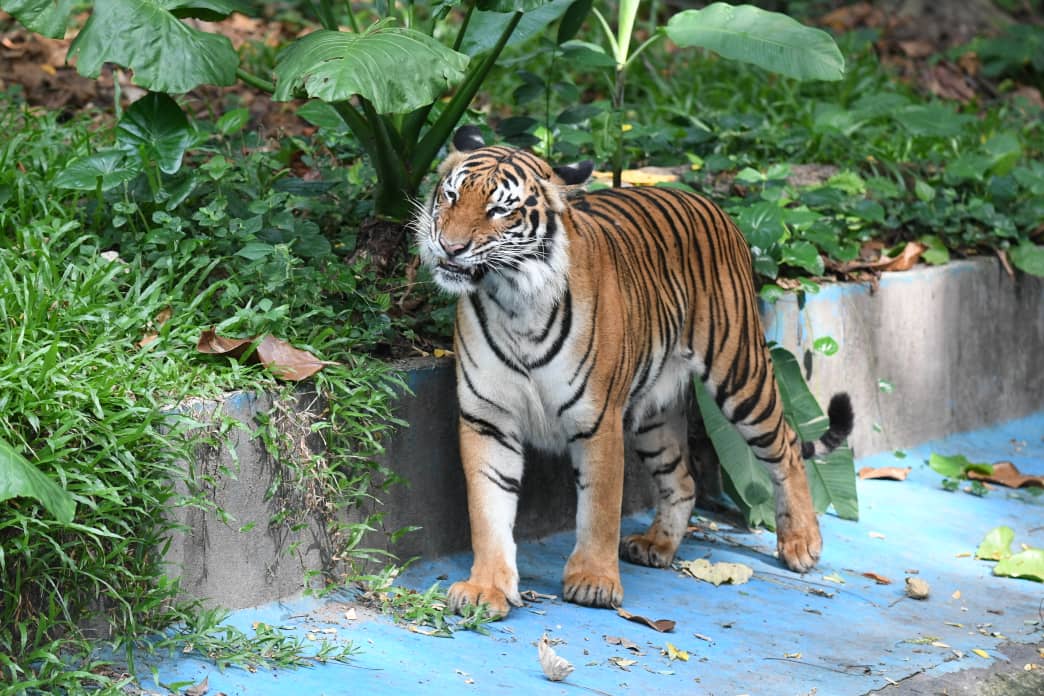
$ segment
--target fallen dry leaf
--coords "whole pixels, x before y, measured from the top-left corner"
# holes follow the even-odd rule
[[[858,475],[860,479],[883,479],[901,481],[906,479],[912,467],[864,467],[859,470]]]
[[[883,271],[890,271],[895,272],[908,270],[916,264],[927,247],[922,243],[914,241],[909,241],[904,247],[899,256],[893,258],[883,257],[872,265],[873,267]]]
[[[303,380],[313,375],[325,366],[339,364],[335,362],[319,360],[309,352],[295,348],[285,341],[266,334],[262,337],[234,338],[219,336],[213,328],[202,332],[197,343],[197,351],[206,354],[228,355],[237,359],[247,355],[247,361],[258,362],[274,374],[277,378],[293,381]],[[255,350],[248,352],[252,346],[256,346]]]
[[[545,633],[541,638],[538,644],[538,656],[543,671],[548,680],[557,682],[564,680],[574,669],[573,665],[563,658],[557,655],[551,646],[547,636]]]
[[[553,601],[558,599],[557,595],[540,593],[533,590],[525,590],[520,593],[521,598],[526,601],[533,602],[540,602],[543,600]]]
[[[645,625],[659,632],[670,632],[674,630],[676,624],[675,620],[665,619],[651,620],[643,616],[633,614],[622,608],[617,608],[618,615],[627,620]]]
[[[883,534],[878,532],[872,531],[868,533],[869,538],[881,539],[885,539],[886,535]]]
[[[845,584],[845,579],[835,572],[828,575],[822,575],[823,580],[840,584]]]
[[[863,576],[873,580],[878,584],[886,585],[892,583],[892,580],[882,575],[872,572],[865,572],[861,574],[864,575]]]
[[[610,657],[609,662],[625,671],[630,671],[628,668],[638,663],[636,660],[619,657]]]
[[[906,595],[913,599],[922,600],[927,599],[930,593],[930,588],[927,582],[919,578],[907,577],[905,581],[905,589]]]
[[[752,568],[743,564],[726,562],[712,563],[705,559],[697,559],[690,561],[681,561],[677,564],[681,570],[693,577],[719,586],[724,583],[728,583],[736,585],[747,583],[753,574]]]
[[[203,696],[209,691],[208,676],[205,676],[201,682],[191,687],[187,688],[184,692],[185,696]]]
[[[981,657],[985,659],[989,659],[990,655],[986,651],[981,649],[976,648],[971,651]]]
[[[642,652],[640,646],[626,638],[613,636],[604,636],[606,643],[610,645],[617,645],[629,650],[641,656]]]
[[[670,661],[677,661],[675,660],[685,661],[689,661],[689,654],[687,651],[679,649],[669,642],[667,642],[663,654],[667,656]]]
[[[136,344],[136,347],[143,348],[152,343],[158,338],[158,332],[163,325],[172,317],[172,309],[168,306],[161,310],[156,316],[151,323],[150,328]]]
[[[968,470],[968,478],[975,480],[986,481],[1012,488],[1020,488],[1026,486],[1044,487],[1044,476],[1023,475],[1011,461],[1000,461],[993,464],[993,473],[989,475],[979,473],[973,470]]]

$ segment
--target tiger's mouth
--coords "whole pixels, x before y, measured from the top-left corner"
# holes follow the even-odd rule
[[[447,260],[440,260],[437,265],[436,269],[445,279],[450,281],[474,283],[481,279],[485,274],[485,266],[462,266],[451,262]]]

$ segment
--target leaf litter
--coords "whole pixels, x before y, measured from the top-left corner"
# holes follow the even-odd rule
[[[225,355],[237,359],[245,358],[247,362],[259,363],[280,379],[292,381],[300,381],[308,378],[326,366],[340,364],[335,362],[320,360],[307,351],[296,348],[285,341],[268,334],[246,338],[231,338],[218,335],[215,329],[211,328],[202,332],[197,343],[197,351],[204,354]]]
[[[554,682],[563,681],[575,668],[571,663],[557,654],[551,646],[547,635],[545,632],[538,643],[538,658],[543,672],[547,679]]]
[[[697,579],[719,586],[725,583],[736,585],[748,582],[753,574],[753,569],[745,564],[724,562],[712,563],[705,559],[697,559],[690,561],[681,561],[677,563],[677,567],[687,574]]]
[[[669,619],[662,619],[652,620],[643,616],[633,614],[622,608],[617,608],[617,614],[621,617],[629,621],[645,625],[659,632],[669,632],[673,631],[676,625],[676,621]]]

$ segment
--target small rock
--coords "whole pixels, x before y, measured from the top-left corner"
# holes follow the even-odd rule
[[[930,591],[929,583],[919,578],[913,577],[907,577],[905,581],[906,585],[906,595],[913,599],[923,600],[928,598]]]

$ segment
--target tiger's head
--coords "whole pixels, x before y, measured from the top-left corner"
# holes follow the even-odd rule
[[[593,168],[591,161],[554,168],[530,152],[504,146],[486,146],[478,128],[464,125],[453,137],[454,150],[439,167],[440,178],[428,200],[419,208],[414,224],[420,256],[442,290],[464,296],[486,283],[506,282],[517,295],[557,294],[564,288],[568,259],[568,243],[560,221],[568,189],[585,183]]]

